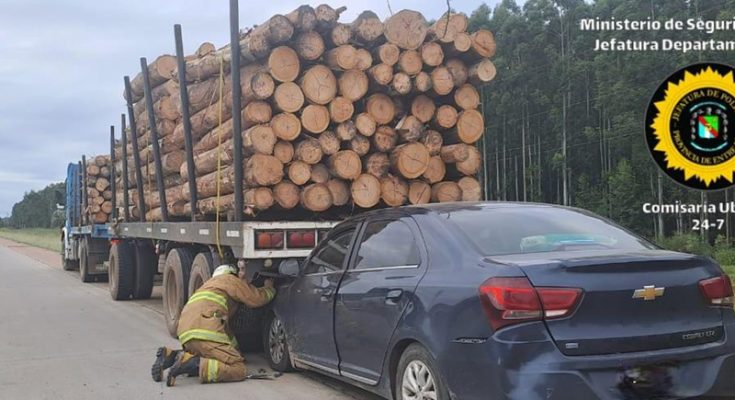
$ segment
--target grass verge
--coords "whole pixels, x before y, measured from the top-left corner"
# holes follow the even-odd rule
[[[39,247],[57,252],[61,252],[60,233],[59,229],[46,229],[40,228],[22,229],[0,228],[0,238],[4,238],[28,245]]]

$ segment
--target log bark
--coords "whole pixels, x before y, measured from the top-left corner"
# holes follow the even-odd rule
[[[337,123],[341,123],[346,121],[353,117],[354,109],[354,105],[352,101],[345,97],[341,96],[336,96],[329,104],[329,111],[330,117],[332,122]]]
[[[331,193],[327,185],[325,184],[316,183],[305,187],[304,188],[301,193],[301,204],[305,209],[316,212],[322,212],[327,210],[333,205],[333,201]]]
[[[398,72],[393,75],[393,79],[391,83],[391,88],[398,94],[402,96],[409,94],[412,90],[412,82],[411,77],[407,74],[403,72]]]
[[[340,77],[338,81],[339,91],[340,95],[353,102],[357,101],[364,97],[368,90],[368,78],[364,71],[353,69],[344,72]]]
[[[433,184],[439,182],[443,180],[446,174],[446,167],[444,162],[440,156],[432,156],[429,160],[427,170],[421,175],[428,183]]]
[[[349,44],[352,39],[352,30],[349,25],[339,23],[334,26],[330,32],[329,38],[333,47],[337,47],[343,45]]]
[[[355,126],[358,132],[359,133],[367,137],[369,137],[374,134],[377,127],[375,120],[367,113],[361,113],[356,116],[354,120]]]
[[[326,4],[322,4],[315,8],[315,12],[317,20],[317,26],[319,29],[326,30],[331,29],[337,23],[340,14],[346,10],[346,7],[342,7],[335,9]]]
[[[391,153],[391,167],[394,172],[405,178],[410,179],[417,178],[423,174],[428,167],[430,157],[428,151],[424,145],[420,143],[415,142],[401,145],[394,149]]]
[[[388,152],[392,151],[395,147],[398,141],[398,135],[394,129],[386,125],[382,125],[377,128],[375,133],[372,137],[372,146],[376,151],[381,152]]]
[[[273,187],[273,193],[274,199],[279,206],[284,209],[292,209],[299,203],[300,191],[299,187],[288,181],[281,181]]]
[[[459,59],[453,58],[446,61],[445,66],[449,70],[453,80],[453,87],[459,87],[463,85],[467,82],[468,78],[468,69],[465,63]]]
[[[382,177],[389,172],[390,164],[390,160],[388,154],[378,152],[369,154],[365,157],[363,162],[364,168],[364,172],[372,175],[378,177]]]
[[[408,186],[405,181],[393,175],[388,175],[380,179],[381,183],[381,198],[388,206],[395,207],[400,206],[406,203],[408,196]]]
[[[148,65],[149,82],[152,88],[160,85],[173,77],[173,74],[176,69],[176,57],[169,55],[161,55]],[[131,90],[133,97],[133,102],[137,102],[143,98],[144,92],[143,76],[142,73],[138,73],[131,81]]]
[[[423,66],[422,63],[422,57],[420,53],[416,50],[406,50],[401,52],[398,63],[398,66],[400,70],[410,76],[414,76],[420,72],[421,72]]]
[[[480,201],[482,198],[482,189],[480,184],[478,180],[473,177],[465,176],[460,179],[457,183],[460,188],[462,193],[461,200],[464,201]]]
[[[351,194],[354,204],[362,208],[371,208],[379,203],[381,194],[381,187],[379,179],[370,174],[361,174],[358,178],[353,181],[351,187]]]
[[[465,84],[455,90],[454,96],[454,100],[457,105],[464,110],[473,110],[478,108],[480,103],[480,96],[476,88],[469,84]]]
[[[276,157],[269,155],[255,154],[247,160],[244,175],[244,180],[248,187],[265,186],[275,185],[282,180],[284,175],[283,165]]]
[[[337,137],[342,141],[348,141],[352,140],[355,136],[357,132],[356,127],[353,121],[349,120],[345,122],[338,125],[335,130]]]
[[[434,116],[436,109],[434,101],[428,97],[424,95],[420,95],[415,97],[411,104],[411,115],[418,119],[422,123],[428,123]]]
[[[425,204],[431,202],[431,186],[424,181],[419,180],[415,180],[410,182],[408,195],[408,199],[409,203],[414,205],[421,204]]]
[[[411,115],[407,115],[402,119],[396,127],[396,131],[398,132],[401,142],[411,142],[416,141],[422,137],[425,130],[424,126],[415,116]]]
[[[348,184],[343,180],[335,178],[329,180],[326,184],[332,196],[334,206],[342,206],[347,204],[350,200],[350,190]]]
[[[480,169],[481,165],[481,156],[479,150],[471,145],[469,148],[469,157],[464,161],[458,162],[455,164],[456,170],[460,173],[464,175],[473,175],[477,173]]]
[[[330,131],[324,131],[318,138],[319,144],[323,154],[326,155],[330,155],[334,154],[340,150],[340,140],[334,132]]]
[[[383,35],[383,24],[379,17],[373,11],[363,11],[351,25],[354,36],[357,40],[365,43],[369,43],[374,41]]]
[[[298,77],[300,70],[300,65],[299,56],[295,50],[287,46],[279,46],[272,50],[268,58],[267,64],[270,74],[276,81],[283,82],[292,82]]]
[[[328,161],[328,165],[333,176],[347,180],[353,180],[359,177],[362,170],[362,165],[360,157],[357,153],[351,150],[342,150],[329,157]]]
[[[370,148],[370,140],[366,137],[360,134],[356,134],[354,138],[350,142],[349,148],[360,156],[364,156],[369,152]]]
[[[432,185],[431,198],[432,202],[455,202],[461,200],[462,192],[460,187],[456,182],[448,181],[444,181]]]
[[[305,72],[301,80],[301,86],[304,95],[310,102],[321,105],[326,105],[337,95],[337,81],[334,75],[330,69],[323,65],[315,65]]]
[[[317,20],[315,10],[310,6],[306,5],[302,5],[295,10],[285,15],[288,19],[296,31],[301,32],[311,31],[317,27]]]
[[[306,131],[311,133],[318,134],[323,132],[328,128],[330,121],[330,113],[328,108],[324,106],[310,104],[303,109],[301,113],[301,124]]]
[[[273,153],[277,138],[271,127],[268,125],[257,125],[246,130],[242,135],[243,153],[246,157],[256,153],[269,155]]]
[[[471,146],[464,144],[460,143],[441,147],[440,155],[442,160],[447,163],[455,163],[465,161],[469,156]]]
[[[304,94],[299,86],[293,82],[285,82],[277,86],[273,96],[276,108],[281,111],[294,113],[300,110],[304,103]]]
[[[368,97],[366,105],[366,112],[374,119],[376,123],[381,125],[389,123],[395,118],[395,105],[391,99],[384,94],[378,93]]]
[[[318,140],[313,138],[306,138],[299,142],[295,147],[295,152],[294,159],[306,162],[308,164],[315,164],[322,160],[322,154],[321,147]]]
[[[308,164],[302,161],[294,161],[289,165],[288,170],[288,177],[290,181],[297,185],[303,185],[309,181],[311,176],[311,165]]]
[[[457,35],[466,31],[468,27],[468,20],[467,16],[461,13],[454,13],[448,14],[446,13],[431,26],[430,31],[435,38],[440,42],[445,43],[451,43],[456,39]]]
[[[384,35],[388,42],[396,45],[402,49],[416,50],[425,40],[428,30],[427,23],[423,15],[415,11],[407,10],[403,10],[389,17],[384,24]]]
[[[261,101],[253,101],[246,105],[241,114],[241,123],[244,130],[255,125],[267,123],[271,121],[272,109],[268,103]],[[203,136],[194,146],[194,154],[199,154],[217,147],[220,140],[225,141],[232,138],[232,118],[223,123],[222,128],[215,128]],[[169,145],[179,149],[184,147],[183,130],[182,128],[180,136],[175,136]]]
[[[286,164],[290,163],[293,159],[294,155],[294,148],[292,143],[288,141],[278,140],[274,147],[273,154],[281,163]]]
[[[291,113],[280,113],[272,117],[271,124],[274,133],[279,139],[287,141],[292,141],[299,137],[301,133],[301,120],[295,115]]]

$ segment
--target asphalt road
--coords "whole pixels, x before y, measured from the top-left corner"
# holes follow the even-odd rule
[[[161,345],[177,346],[177,342],[167,334],[160,311],[160,293],[156,292],[157,298],[145,301],[114,302],[110,297],[105,283],[85,284],[79,281],[77,273],[62,271],[58,265],[58,254],[0,239],[0,351],[0,398],[51,399],[196,399],[211,398],[215,399],[242,398],[257,400],[272,399],[326,400],[349,399],[377,400],[375,396],[328,378],[309,373],[290,373],[272,381],[249,381],[201,386],[195,378],[179,378],[173,389],[152,381],[149,372],[156,348]],[[250,368],[264,368],[266,364],[259,355],[245,355]]]

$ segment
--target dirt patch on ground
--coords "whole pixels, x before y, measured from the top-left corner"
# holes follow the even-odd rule
[[[3,247],[11,248],[15,251],[26,256],[53,268],[62,269],[61,261],[61,257],[59,253],[52,251],[23,244],[6,239],[0,238],[0,246]]]

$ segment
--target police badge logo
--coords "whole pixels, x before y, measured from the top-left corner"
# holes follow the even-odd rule
[[[683,68],[672,75],[658,87],[649,105],[646,116],[646,139],[653,159],[665,173],[676,181],[688,187],[703,190],[717,190],[726,188],[735,184],[735,137],[731,134],[729,123],[735,120],[735,76],[733,68],[724,64],[708,63],[700,63]]]

